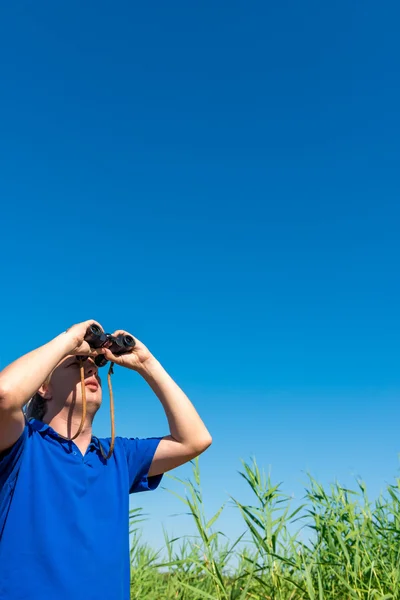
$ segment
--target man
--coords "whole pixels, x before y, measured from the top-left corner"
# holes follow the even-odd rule
[[[0,373],[0,600],[56,600],[128,600],[130,596],[129,527],[129,493],[155,489],[159,484],[163,473],[185,463],[203,452],[211,443],[211,436],[190,401],[146,347],[135,338],[136,346],[128,353],[117,357],[108,349],[93,350],[84,339],[89,326],[100,324],[91,320],[75,325],[43,346],[18,359]],[[151,387],[163,405],[171,433],[163,438],[138,439],[117,437],[112,455],[106,458],[111,438],[97,440],[92,434],[93,419],[101,404],[102,392],[99,374],[94,358],[101,353],[110,361],[139,373]],[[86,399],[86,417],[81,431],[74,441],[69,440],[80,428],[83,407],[80,368],[84,369],[84,388]],[[25,416],[22,409],[30,401]],[[116,330],[115,335],[128,332]],[[80,356],[87,357],[82,363]]]

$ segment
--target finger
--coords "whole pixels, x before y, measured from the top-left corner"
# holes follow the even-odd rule
[[[95,357],[99,355],[99,354],[103,354],[103,350],[102,348],[96,349],[91,347],[85,343],[79,347],[75,353],[75,354],[87,357]]]
[[[116,337],[119,335],[131,335],[133,337],[130,333],[124,330],[117,330],[112,334],[115,338]]]
[[[121,360],[123,355],[116,355],[108,349],[104,348],[103,351],[104,356],[110,361],[117,362]]]
[[[97,356],[103,354],[105,349],[103,348],[93,349],[95,348],[90,348],[90,351],[89,356]]]

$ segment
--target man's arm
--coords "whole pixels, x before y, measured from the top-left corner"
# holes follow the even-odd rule
[[[66,350],[66,338],[61,334],[46,344],[19,358],[4,369],[0,374],[0,452],[14,445],[21,435],[25,426],[25,419],[22,411],[23,407],[39,388],[65,354]]]
[[[60,361],[66,356],[73,353],[88,354],[92,352],[88,344],[83,340],[89,326],[97,322],[90,320],[73,326],[66,332],[58,336],[46,344],[19,358],[4,369],[0,374],[0,452],[12,446],[19,438],[23,431],[25,424],[25,419],[22,411],[23,407],[38,390]]]
[[[188,398],[142,342],[135,338],[135,347],[129,352],[122,355],[115,355],[108,349],[104,349],[104,355],[107,359],[127,368],[137,371],[148,383],[163,405],[168,420],[170,431],[170,435],[163,438],[160,442],[155,453],[149,472],[149,476],[159,475],[185,463],[197,456],[207,449],[212,444],[212,438],[194,407]],[[123,330],[118,330],[112,335],[129,334]]]
[[[143,370],[139,372],[151,387],[163,405],[169,423],[170,435],[161,440],[155,453],[149,472],[149,476],[158,475],[183,464],[197,456],[207,449],[212,443],[211,436],[190,400],[174,381],[157,360],[153,359],[145,364]]]

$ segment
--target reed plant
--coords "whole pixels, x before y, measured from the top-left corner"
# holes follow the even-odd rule
[[[252,490],[253,502],[247,505],[234,498],[229,499],[243,522],[243,535],[231,542],[218,527],[219,517],[225,509],[225,504],[213,515],[207,516],[204,507],[200,476],[199,461],[194,460],[192,477],[187,481],[172,477],[185,490],[183,494],[171,491],[185,506],[195,523],[197,536],[171,539],[164,530],[164,547],[154,550],[141,540],[139,524],[143,517],[139,508],[131,511],[132,544],[131,549],[132,578],[131,599],[226,600],[400,600],[400,479],[387,486],[386,492],[373,502],[369,500],[365,484],[361,481],[356,482],[355,490],[344,488],[337,482],[326,488],[309,475],[302,503],[294,507],[294,500],[283,492],[280,484],[274,484],[270,477],[261,472],[255,460],[249,463],[243,462],[240,474]]]

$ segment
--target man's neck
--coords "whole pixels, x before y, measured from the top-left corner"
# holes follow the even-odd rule
[[[48,424],[51,427],[58,433],[64,437],[70,438],[74,436],[80,427],[81,417],[75,416],[71,417],[67,415],[63,415],[63,411],[52,417]],[[88,416],[87,416],[82,430],[78,437],[72,440],[84,455],[92,439],[92,419]]]

